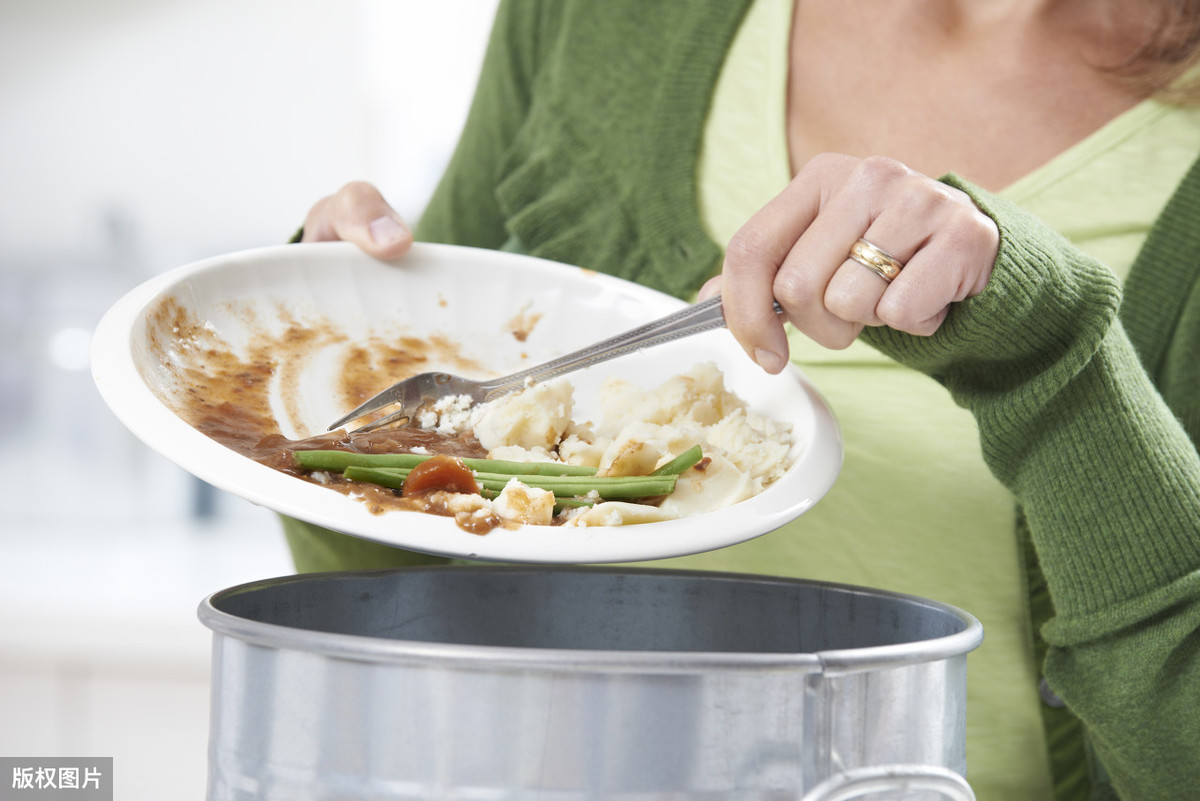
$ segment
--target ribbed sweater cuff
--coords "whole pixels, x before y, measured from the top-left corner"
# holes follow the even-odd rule
[[[1145,375],[1117,317],[1120,298],[1118,281],[1106,268],[1079,252],[1037,219],[950,176],[945,180],[967,191],[1000,228],[1002,246],[989,284],[981,295],[957,305],[934,337],[915,337],[887,329],[871,329],[863,335],[880,350],[944,383],[958,403],[971,410],[979,423],[983,454],[991,469],[1023,505],[1062,626],[1078,626],[1094,635],[1125,618],[1118,609],[1138,609],[1155,598],[1165,604],[1173,594],[1162,590],[1200,566],[1200,464],[1194,448]]]

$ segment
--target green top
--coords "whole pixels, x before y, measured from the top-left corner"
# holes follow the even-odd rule
[[[848,454],[835,491],[815,511],[754,546],[693,558],[682,565],[776,572],[780,569],[821,579],[876,586],[935,597],[968,608],[983,621],[988,637],[969,658],[967,751],[970,779],[979,797],[992,800],[1035,801],[1053,796],[1037,683],[1040,674],[1030,641],[1022,567],[1013,539],[1013,498],[983,463],[975,419],[956,404],[939,384],[912,372],[894,369],[896,363],[865,343],[831,352],[796,334],[792,337],[792,359],[818,384],[832,404],[845,431]],[[1168,107],[1147,100],[1004,190],[1003,196],[1030,210],[1120,275],[1127,273],[1152,223],[1200,150],[1200,110]],[[754,0],[731,46],[714,92],[699,159],[700,211],[713,240],[725,243],[750,216],[783,189],[791,177],[786,128],[786,101],[793,0]],[[1058,748],[1054,758],[1067,760],[1077,754]],[[913,543],[936,559],[913,556]],[[921,466],[899,473],[896,464]],[[853,501],[869,494],[870,505]]]
[[[1164,399],[1194,434],[1200,430],[1200,395],[1194,363],[1200,348],[1200,303],[1191,300],[1198,244],[1186,223],[1200,200],[1200,175],[1182,189],[1164,224],[1129,275],[1124,306],[1114,274],[1014,204],[947,177],[970,194],[1001,228],[1001,250],[991,283],[982,295],[958,305],[935,337],[917,338],[886,329],[870,329],[863,339],[898,364],[885,369],[902,384],[940,386],[978,423],[981,456],[997,479],[1019,500],[1057,615],[1043,630],[1050,645],[1045,667],[1049,682],[1083,719],[1108,771],[1128,799],[1184,798],[1199,784],[1200,668],[1189,664],[1188,640],[1200,620],[1200,458]],[[418,228],[418,238],[486,247],[515,243],[528,253],[610,272],[687,298],[717,267],[721,256],[698,211],[697,162],[712,90],[747,2],[555,2],[503,2],[473,107],[456,153]],[[930,553],[924,542],[891,539],[891,552],[867,554],[862,574],[884,577],[873,586],[896,586],[925,559],[958,576],[963,591],[988,582],[992,564],[975,556],[986,545],[955,526],[954,553]],[[301,568],[395,564],[417,558],[290,524],[288,530]],[[805,560],[811,538],[776,533],[749,544],[776,554],[758,569],[809,575],[823,567]],[[871,494],[841,493],[841,482],[803,521],[838,503],[876,514]],[[871,437],[847,430],[848,458],[871,459]],[[895,480],[918,474],[924,465],[877,463]],[[1078,740],[1069,724],[1049,716],[1050,737]],[[736,570],[740,545],[708,556]],[[1055,777],[1065,794],[1079,774],[1068,765]],[[1129,338],[1136,342],[1159,388],[1146,379]],[[947,502],[972,507],[949,487],[934,487]],[[971,602],[918,587],[917,593],[971,607]],[[1012,681],[1034,694],[1035,676],[1018,674]],[[851,527],[837,544],[850,547],[863,533]],[[1021,539],[1006,537],[1003,548],[1016,560]],[[1010,593],[1024,591],[1008,572]]]

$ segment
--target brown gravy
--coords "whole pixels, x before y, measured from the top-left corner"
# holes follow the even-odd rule
[[[283,435],[270,406],[271,381],[280,380],[286,402],[290,395],[288,382],[296,377],[288,365],[300,362],[316,347],[345,340],[328,325],[289,322],[282,333],[272,334],[256,328],[244,355],[239,355],[208,325],[203,324],[172,298],[164,299],[148,318],[148,342],[160,369],[169,373],[175,392],[161,399],[185,421],[215,441],[248,458],[303,480],[360,498],[373,514],[402,509],[454,516],[433,492],[406,498],[384,487],[346,481],[338,474],[311,475],[295,466],[293,452],[306,449],[332,449],[363,453],[438,453],[461,457],[486,457],[486,452],[471,434],[451,437],[429,430],[397,427],[353,435],[341,430],[296,440]],[[400,378],[419,372],[436,357],[440,364],[460,362],[463,369],[479,372],[481,367],[457,356],[454,343],[442,336],[426,338],[408,337],[347,347],[334,390],[349,409]],[[498,525],[499,521],[459,521],[460,526],[480,535]]]

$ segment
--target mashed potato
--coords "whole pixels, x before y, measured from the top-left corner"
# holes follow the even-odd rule
[[[539,384],[466,412],[462,406],[449,401],[440,414],[422,424],[444,431],[461,431],[469,427],[492,458],[516,461],[551,461],[596,467],[598,475],[646,475],[698,443],[707,459],[680,475],[675,491],[657,506],[609,501],[571,511],[567,526],[624,525],[681,518],[728,506],[759,493],[784,473],[793,440],[791,427],[751,411],[742,399],[725,388],[723,375],[714,363],[704,362],[648,391],[621,379],[609,379],[599,391],[600,420],[594,424],[574,421],[573,386],[565,380]],[[545,515],[543,498],[537,519]],[[528,503],[510,504],[528,511]]]

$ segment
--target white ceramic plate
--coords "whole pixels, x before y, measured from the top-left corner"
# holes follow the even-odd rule
[[[547,261],[487,250],[419,244],[400,263],[382,263],[343,243],[273,247],[220,256],[175,269],[139,286],[110,308],[95,332],[92,357],[93,376],[100,393],[119,419],[151,448],[206,482],[273,511],[375,541],[422,552],[485,560],[551,563],[618,562],[663,558],[719,548],[760,536],[805,513],[830,489],[842,464],[842,442],[836,420],[816,389],[795,368],[769,377],[746,357],[726,329],[706,333],[618,359],[567,377],[575,387],[577,419],[586,419],[587,402],[605,376],[620,376],[648,389],[701,361],[713,361],[724,371],[727,386],[757,411],[793,425],[796,440],[787,474],[757,496],[722,510],[680,520],[623,527],[570,528],[527,526],[474,535],[459,529],[452,518],[402,510],[373,515],[361,501],[272,469],[236,453],[192,427],[175,410],[180,378],[169,366],[185,357],[189,343],[177,340],[160,313],[167,301],[238,350],[264,329],[277,334],[291,325],[318,324],[345,337],[325,337],[302,354],[282,354],[271,403],[281,430],[290,438],[317,434],[343,412],[331,389],[345,344],[373,337],[445,334],[476,360],[504,374],[536,364],[671,312],[683,305],[679,300],[620,279]],[[512,334],[513,320],[535,320],[523,342]]]

